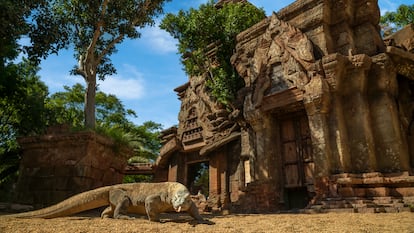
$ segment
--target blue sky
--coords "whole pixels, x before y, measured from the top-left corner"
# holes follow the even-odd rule
[[[127,40],[117,46],[118,52],[111,57],[114,64],[117,69],[117,74],[106,78],[103,82],[99,81],[99,89],[107,93],[114,94],[122,101],[126,108],[134,110],[139,118],[130,119],[138,125],[150,120],[162,124],[165,129],[178,123],[178,114],[180,107],[180,102],[173,89],[187,82],[188,78],[183,71],[176,48],[177,42],[166,32],[156,26],[145,28],[141,31],[142,35],[140,39],[132,40]],[[84,84],[84,80],[79,76],[70,76],[69,71],[76,64],[76,60],[72,55],[72,50],[62,51],[57,55],[52,55],[42,62],[39,75],[49,88],[50,93],[62,91],[64,85],[71,86],[76,83]],[[186,10],[191,7],[196,8],[208,0],[173,0],[164,7],[166,13],[175,13],[182,9]],[[294,0],[250,0],[251,3],[264,9],[268,15],[290,4]],[[401,4],[413,4],[411,0],[378,0],[382,15],[385,11],[393,11]],[[159,22],[162,17],[156,21]]]

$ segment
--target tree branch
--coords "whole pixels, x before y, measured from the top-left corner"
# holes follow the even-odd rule
[[[124,34],[120,34],[118,37],[111,41],[109,45],[100,53],[97,60],[96,61],[96,65],[98,65],[106,54],[108,53],[111,48],[112,48],[118,43],[123,40],[124,36]]]
[[[98,21],[94,32],[93,37],[88,47],[87,48],[85,58],[85,63],[90,63],[86,61],[89,61],[93,64],[99,64],[99,62],[97,62],[93,53],[95,50],[96,45],[102,33],[101,29],[104,25],[104,16],[108,7],[109,0],[105,0],[102,4],[102,10],[100,15],[100,19]],[[84,66],[82,70],[87,73],[92,71],[85,70],[89,68]],[[100,58],[98,58],[98,61],[100,61]],[[85,78],[88,76],[84,76]]]

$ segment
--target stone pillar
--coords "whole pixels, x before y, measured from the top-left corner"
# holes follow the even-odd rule
[[[372,125],[372,129],[375,137],[375,149],[378,168],[379,172],[391,172],[410,171],[408,147],[404,132],[403,133],[397,107],[396,97],[398,90],[397,75],[390,59],[386,54],[381,54],[373,57],[373,68],[369,77],[368,94],[368,98],[370,105],[370,113]]]
[[[254,150],[254,134],[250,128],[246,127],[242,129],[241,136],[241,161],[243,162],[244,166],[244,176],[245,184],[252,182],[254,179],[254,173],[255,175],[254,166],[255,153]]]
[[[208,205],[214,209],[212,210],[218,211],[223,209],[221,208],[228,208],[229,201],[229,192],[227,172],[228,167],[227,164],[227,154],[225,148],[221,151],[217,151],[210,155],[209,166],[209,196]]]
[[[266,133],[265,132],[264,121],[260,115],[260,118],[257,118],[253,120],[255,121],[250,121],[250,125],[251,125],[254,132],[255,152],[255,179],[258,180],[262,180],[268,178],[268,167],[265,148],[266,143],[265,142]]]
[[[209,168],[209,193],[208,206],[212,207],[213,208],[216,212],[221,205],[220,195],[221,189],[221,187],[220,166],[217,154],[213,153],[215,154],[210,155]]]
[[[253,94],[250,94],[245,97],[244,106],[244,117],[246,121],[250,126],[248,137],[251,137],[249,142],[253,146],[251,150],[247,152],[251,154],[251,159],[253,160],[252,167],[255,172],[251,174],[254,180],[259,180],[264,179],[268,177],[267,164],[265,153],[265,142],[264,138],[265,136],[264,129],[263,112],[256,108],[256,104],[252,103]],[[242,153],[246,150],[242,148]]]
[[[371,58],[362,54],[362,55],[349,56],[351,63],[347,68],[347,73],[343,76],[342,80],[338,81],[338,90],[343,107],[344,118],[347,129],[349,144],[349,148],[351,156],[352,172],[360,173],[361,172],[371,172],[375,171],[377,167],[375,153],[374,141],[370,119],[370,114],[367,96],[368,73],[371,68]]]
[[[329,182],[331,153],[328,117],[327,115],[330,107],[330,103],[329,86],[322,76],[315,74],[313,74],[309,83],[305,87],[304,101],[305,107],[308,117],[312,143],[314,164],[315,164],[314,172],[316,199],[320,199],[329,195]]]
[[[322,62],[326,81],[329,83],[331,95],[331,100],[330,125],[330,141],[332,157],[331,158],[331,168],[333,173],[349,172],[351,169],[351,158],[348,145],[349,146],[347,128],[345,123],[344,112],[341,95],[338,92],[338,82],[343,79],[345,72],[345,68],[348,60],[347,57],[337,54],[332,54],[323,58]]]

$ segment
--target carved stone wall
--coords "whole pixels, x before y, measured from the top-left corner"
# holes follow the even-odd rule
[[[170,161],[170,170],[177,174],[168,177],[185,180],[179,158],[189,152],[196,152],[210,161],[211,206],[239,211],[257,212],[306,207],[319,208],[354,208],[358,210],[365,207],[400,209],[414,204],[414,152],[413,148],[414,112],[414,58],[412,42],[413,26],[408,27],[383,42],[379,32],[379,8],[376,0],[298,0],[290,5],[238,35],[236,51],[230,60],[246,85],[238,94],[243,106],[232,114],[226,112],[209,95],[204,88],[205,77],[191,77],[188,83],[176,89],[182,101],[182,106],[179,117],[180,123],[176,133],[165,145],[172,149],[163,151],[162,161]],[[239,143],[240,149],[230,152],[228,148],[233,148],[234,143]],[[236,123],[233,119],[239,112],[242,117]],[[173,146],[175,139],[181,147]]]
[[[34,205],[37,207],[45,207],[63,200],[75,194],[95,188],[107,185],[122,183],[123,177],[122,173],[127,163],[127,155],[131,154],[130,149],[119,147],[118,149],[111,140],[91,132],[70,133],[66,132],[57,133],[53,132],[46,135],[20,138],[19,143],[23,150],[19,179],[17,186],[17,195],[15,201],[19,203]]]
[[[190,174],[188,174],[189,167],[196,163],[205,162],[209,163],[209,193],[207,203],[210,209],[216,210],[220,210],[229,205],[229,200],[231,193],[238,193],[238,187],[234,191],[230,191],[232,182],[239,182],[237,177],[233,175],[237,173],[237,166],[239,163],[240,143],[236,143],[240,137],[239,128],[238,124],[233,120],[232,113],[227,110],[210,96],[205,84],[206,76],[194,76],[189,78],[189,82],[175,89],[182,102],[180,112],[178,117],[179,123],[178,128],[170,128],[162,133],[163,146],[156,164],[159,171],[167,169],[168,173],[167,180],[172,181],[177,181],[187,185],[190,178]]]
[[[289,171],[284,149],[281,141],[284,135],[279,133],[283,123],[280,119],[289,114],[306,111],[312,144],[313,178],[296,187],[307,191],[311,204],[321,203],[325,200],[335,197],[349,198],[338,191],[336,174],[378,174],[378,181],[390,174],[401,174],[400,178],[405,188],[404,196],[412,196],[412,149],[407,145],[413,143],[401,119],[401,111],[398,105],[398,90],[401,86],[401,80],[412,80],[412,75],[407,73],[414,61],[407,58],[413,55],[406,53],[400,55],[391,47],[385,48],[378,31],[379,11],[376,1],[340,1],[304,0],[297,1],[237,36],[237,50],[231,61],[245,81],[247,91],[242,92],[244,99],[243,114],[247,124],[247,128],[242,128],[242,157],[248,158],[251,168],[249,175],[254,183],[273,179],[277,192],[271,198],[278,196],[281,203],[285,201],[290,189],[286,186],[287,180],[296,173]],[[342,179],[339,186],[353,190],[353,197],[369,199],[374,198],[373,193],[381,197],[386,194],[395,197],[396,192],[392,191],[397,184],[389,183],[365,184],[352,181],[347,183]],[[387,189],[387,192],[368,191],[370,188]],[[399,71],[399,65],[404,67],[405,72]],[[406,100],[412,104],[414,99]],[[297,156],[304,156],[298,152]]]

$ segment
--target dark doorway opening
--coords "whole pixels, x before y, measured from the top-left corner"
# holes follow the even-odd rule
[[[298,188],[293,188],[285,189],[286,191],[285,199],[286,198],[285,202],[287,205],[287,209],[301,209],[306,208],[310,200],[309,198],[309,194],[306,188],[307,187],[300,187]]]
[[[206,160],[205,162],[201,162],[188,164],[187,177],[187,186],[189,190],[192,195],[196,195],[199,192],[205,196],[208,197],[209,191],[209,164]]]

